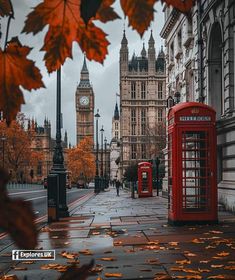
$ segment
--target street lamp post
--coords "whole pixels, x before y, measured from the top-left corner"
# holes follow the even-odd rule
[[[157,192],[157,196],[159,196],[159,168],[160,160],[157,156],[155,160],[156,168],[156,182]]]
[[[108,187],[107,171],[107,141],[106,136],[104,140],[105,146],[105,152],[104,153],[105,157],[104,155],[105,161],[104,159],[105,167],[104,173],[105,183],[105,187]]]
[[[104,179],[103,164],[103,138],[104,130],[103,125],[100,131],[101,133],[101,187],[103,191],[104,189]]]
[[[99,109],[97,109],[97,112],[95,116],[96,120],[96,168],[95,185],[95,193],[99,193],[100,192],[99,179],[99,171],[98,167],[99,169],[98,161],[99,161],[98,157],[99,151],[98,134],[98,123],[100,115],[99,114]]]
[[[55,174],[58,175],[59,181],[58,179],[59,189],[59,212],[58,214],[59,218],[62,217],[67,217],[69,216],[67,204],[66,193],[66,170],[64,167],[64,162],[63,149],[61,143],[61,129],[62,125],[61,120],[62,122],[61,113],[61,69],[57,70],[57,87],[56,108],[56,145],[54,149],[53,161],[53,165],[51,170],[51,174]]]

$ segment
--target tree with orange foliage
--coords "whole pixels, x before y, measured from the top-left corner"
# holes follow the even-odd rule
[[[82,178],[80,177],[84,178],[86,184],[87,183],[93,179],[95,175],[95,157],[93,153],[93,142],[91,138],[89,137],[85,137],[78,145],[76,148],[68,149],[68,164],[67,162],[68,169],[71,173],[72,182],[76,183]]]
[[[16,121],[12,121],[11,125],[8,127],[5,121],[0,121],[0,137],[4,139],[4,152],[2,148],[0,151],[0,158],[3,159],[4,157],[4,166],[9,170],[11,170],[12,179],[18,181],[22,181],[24,175],[25,178],[26,172],[29,174],[28,168],[31,166],[36,166],[42,158],[41,152],[33,151],[31,149],[31,143],[33,138],[35,134],[33,130],[27,131],[24,128],[24,118],[23,114],[20,114]]]

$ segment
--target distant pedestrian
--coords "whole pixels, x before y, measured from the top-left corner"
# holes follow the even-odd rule
[[[121,184],[119,180],[116,180],[115,184],[117,193],[117,196],[119,196],[119,192],[120,186]]]

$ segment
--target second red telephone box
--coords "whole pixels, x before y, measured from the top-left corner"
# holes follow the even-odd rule
[[[152,196],[152,164],[148,162],[142,162],[138,164],[138,196],[141,197],[148,197]]]
[[[200,223],[217,222],[217,187],[216,164],[216,134],[215,119],[216,113],[212,108],[204,104],[193,102],[185,102],[172,107],[169,112],[168,117],[168,196],[169,200],[168,207],[168,219],[170,223],[177,224],[192,222]]]

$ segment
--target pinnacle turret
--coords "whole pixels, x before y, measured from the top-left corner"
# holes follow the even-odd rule
[[[117,101],[116,103],[114,113],[114,120],[119,120],[119,111]]]
[[[145,45],[143,42],[143,47],[141,53],[142,58],[145,58],[147,55],[146,48],[145,50]]]
[[[89,72],[87,67],[85,55],[84,54],[84,58],[83,65],[81,71],[80,78],[80,82],[78,86],[80,88],[87,88],[91,87],[91,85],[89,79]]]

